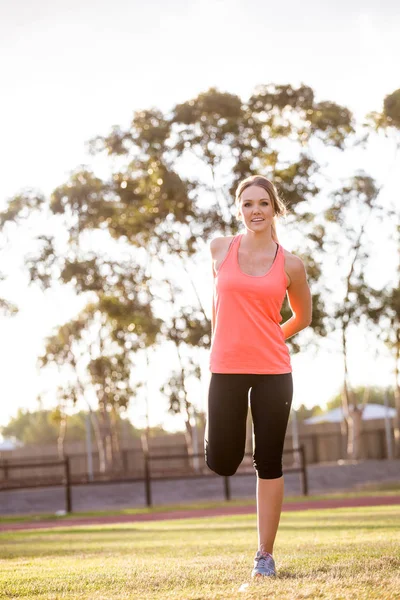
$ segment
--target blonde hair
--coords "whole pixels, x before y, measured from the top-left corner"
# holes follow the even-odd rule
[[[258,186],[263,188],[268,194],[271,200],[274,214],[273,222],[271,227],[272,239],[278,243],[278,239],[276,229],[276,216],[285,216],[287,212],[286,206],[283,201],[279,196],[276,188],[272,182],[264,176],[258,175],[252,175],[241,181],[238,186],[235,194],[236,218],[241,221],[241,216],[239,210],[241,195],[246,188],[253,186]]]

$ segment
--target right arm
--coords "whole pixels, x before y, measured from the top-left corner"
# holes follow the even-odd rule
[[[214,333],[215,327],[215,311],[214,298],[214,294],[213,292],[212,301],[212,306],[211,325],[211,340],[212,338]],[[213,280],[215,276],[213,264],[212,263],[213,278]]]
[[[214,238],[210,243],[210,248],[212,263],[211,261],[213,280],[212,278],[213,286],[212,306],[211,325],[211,340],[213,336],[215,328],[215,320],[216,318],[214,300],[214,281],[215,275],[214,264],[216,261],[216,256],[218,244],[218,240],[222,238]]]

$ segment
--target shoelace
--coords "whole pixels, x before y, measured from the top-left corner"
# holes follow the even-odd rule
[[[269,570],[273,571],[273,564],[269,564],[267,563],[274,559],[273,558],[272,556],[268,554],[269,555],[261,555],[260,557],[256,558],[258,567],[264,568],[268,568]]]

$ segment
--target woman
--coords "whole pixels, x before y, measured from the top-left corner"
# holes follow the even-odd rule
[[[211,376],[208,395],[208,411],[205,438],[205,458],[210,469],[222,476],[229,476],[235,473],[244,456],[249,389],[255,444],[253,462],[257,475],[257,512],[258,544],[252,576],[276,576],[273,548],[281,513],[284,490],[282,467],[282,454],[293,394],[292,369],[286,340],[309,325],[312,317],[312,302],[305,269],[301,259],[287,251],[278,243],[274,218],[285,214],[286,209],[273,184],[263,176],[251,176],[241,182],[236,193],[237,218],[243,222],[246,231],[235,236],[219,237],[212,240],[210,246],[213,264],[214,285],[210,363]],[[282,325],[280,310],[287,291],[293,316]]]

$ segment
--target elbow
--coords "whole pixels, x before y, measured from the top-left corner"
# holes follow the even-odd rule
[[[301,329],[305,329],[307,327],[311,325],[312,321],[312,316],[308,317],[303,316],[305,315],[299,316],[301,315],[295,315],[296,320],[301,328]]]

